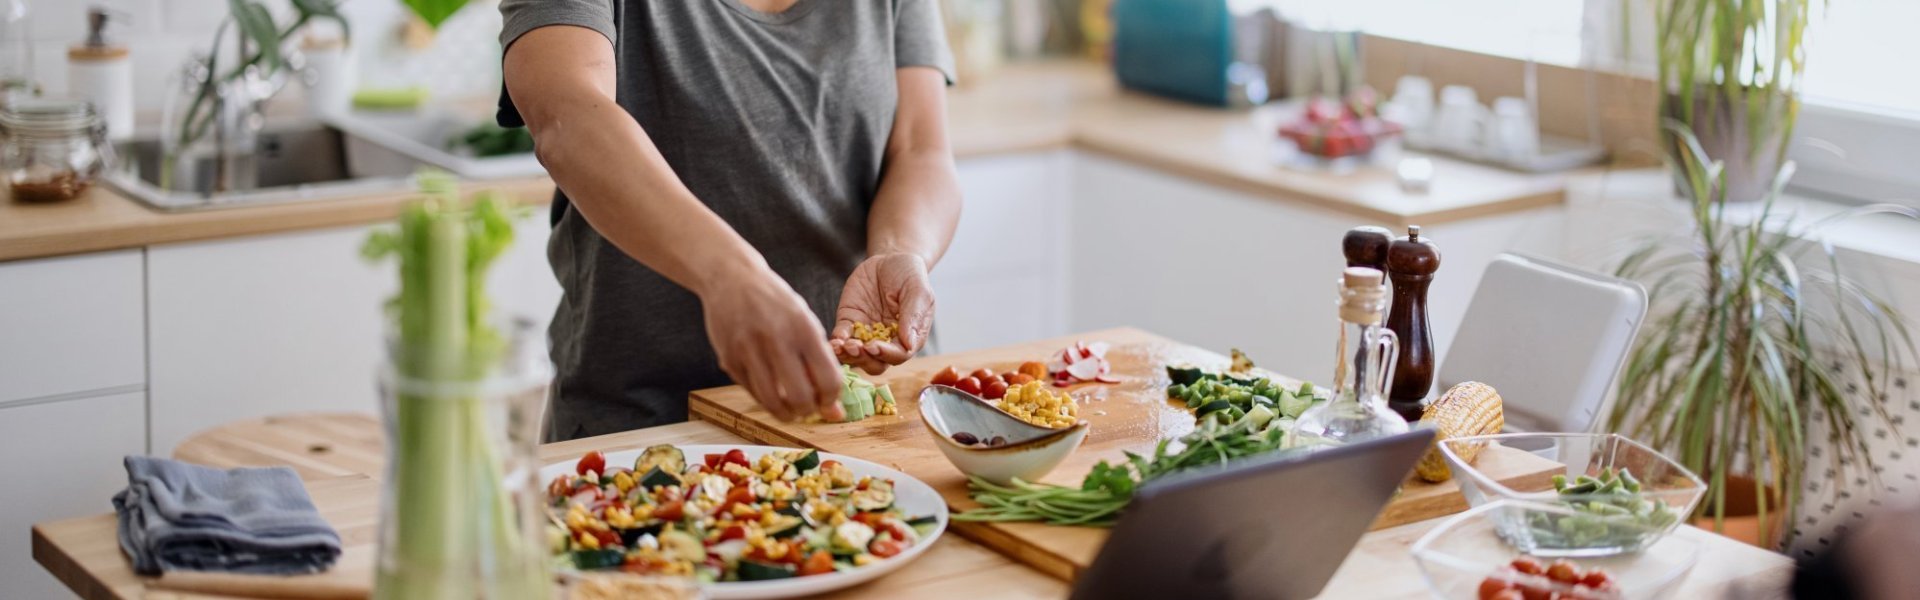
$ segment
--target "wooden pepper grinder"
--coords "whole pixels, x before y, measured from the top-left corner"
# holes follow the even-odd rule
[[[1360,226],[1349,230],[1342,239],[1342,248],[1347,267],[1364,267],[1386,272],[1387,257],[1392,238],[1390,231],[1383,227],[1373,226]]]
[[[1392,241],[1386,254],[1386,270],[1392,284],[1392,297],[1387,325],[1398,337],[1400,348],[1388,396],[1390,408],[1410,422],[1420,420],[1424,401],[1432,387],[1434,379],[1435,360],[1428,315],[1428,288],[1440,264],[1440,254],[1436,245],[1428,238],[1421,237],[1419,226],[1408,226],[1408,235]]]

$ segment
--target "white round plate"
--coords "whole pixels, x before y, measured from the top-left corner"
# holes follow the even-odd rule
[[[919,556],[942,536],[948,524],[948,509],[939,494],[925,483],[907,474],[861,459],[821,451],[821,460],[836,460],[847,466],[857,476],[868,476],[894,480],[897,507],[908,517],[932,515],[936,518],[935,526],[914,545],[901,554],[854,569],[831,574],[766,581],[744,582],[718,582],[705,585],[704,590],[711,600],[752,600],[802,597],[858,585],[894,571]],[[700,464],[705,454],[717,454],[740,448],[751,462],[771,451],[793,449],[768,446],[728,445],[677,445],[687,457],[689,464]],[[566,461],[550,464],[540,469],[540,481],[549,481],[564,473],[573,473],[578,457]],[[630,467],[645,448],[606,453],[607,464]]]

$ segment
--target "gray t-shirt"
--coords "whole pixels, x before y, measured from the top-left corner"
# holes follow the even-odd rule
[[[617,101],[642,126],[687,188],[753,245],[829,327],[845,280],[864,256],[867,215],[879,183],[897,102],[896,67],[929,66],[953,73],[936,0],[799,0],[781,13],[760,13],[736,0],[502,0],[504,46],[537,27],[570,24],[598,31],[613,42],[617,64]],[[548,413],[547,439],[564,440],[685,420],[690,390],[728,384],[707,338],[698,298],[625,254],[594,230],[567,202],[563,192],[556,195],[549,259],[564,292],[549,332],[557,374]],[[503,90],[499,120],[506,127],[524,124]],[[631,201],[645,201],[646,190],[633,190]]]

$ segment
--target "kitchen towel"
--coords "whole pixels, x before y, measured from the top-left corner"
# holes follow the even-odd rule
[[[120,544],[139,574],[154,575],[166,570],[189,570],[278,575],[318,572],[330,567],[341,553],[340,538],[330,525],[321,518],[296,473],[285,467],[222,470],[160,458],[127,456],[128,487],[114,496]]]

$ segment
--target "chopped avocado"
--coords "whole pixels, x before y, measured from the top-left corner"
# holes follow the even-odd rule
[[[656,467],[672,475],[679,475],[685,471],[686,463],[684,453],[674,445],[668,444],[662,444],[649,447],[637,458],[633,470],[637,473],[648,473]]]
[[[1313,405],[1314,398],[1308,394],[1283,394],[1278,400],[1278,411],[1281,415],[1290,419],[1297,418]]]
[[[650,490],[663,486],[682,484],[682,478],[666,471],[661,467],[656,466],[652,468],[640,479],[639,484],[644,488]]]
[[[867,489],[854,491],[850,497],[853,507],[861,511],[876,511],[888,509],[895,503],[895,492],[891,483],[880,479],[874,479],[869,482]]]
[[[811,449],[807,449],[802,451],[801,455],[791,461],[796,470],[803,473],[811,471],[819,466],[820,461],[818,451]]]
[[[576,567],[581,570],[593,570],[611,568],[622,564],[624,557],[624,553],[616,549],[597,549],[593,550],[573,550],[572,555],[573,561]]]
[[[754,559],[742,559],[738,564],[738,573],[740,581],[759,581],[791,578],[795,576],[795,569],[791,566],[779,564],[762,562]]]
[[[875,385],[861,377],[849,365],[842,365],[843,373],[843,387],[840,399],[845,415],[844,423],[863,420],[875,414]]]

